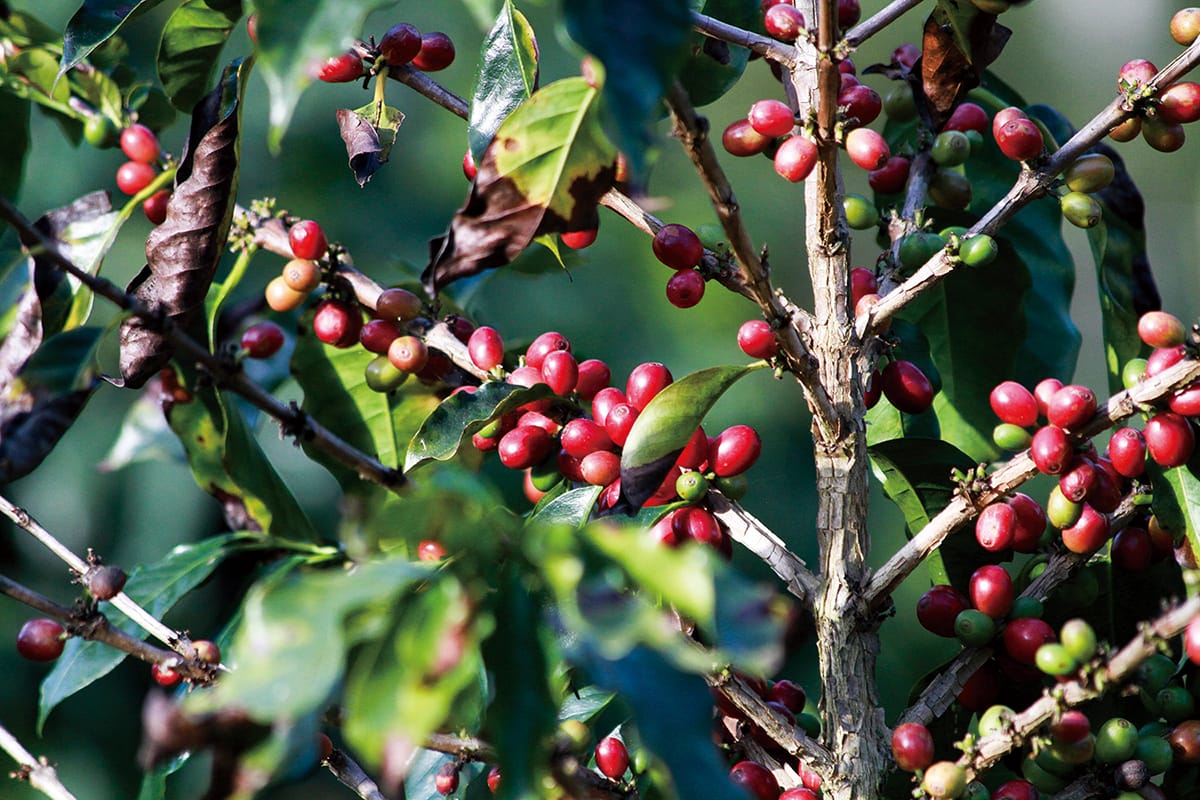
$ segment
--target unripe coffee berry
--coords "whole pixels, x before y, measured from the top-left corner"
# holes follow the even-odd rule
[[[105,565],[92,567],[84,576],[84,581],[88,591],[96,600],[103,601],[110,600],[122,591],[127,580],[127,575],[121,568]]]
[[[306,293],[311,292],[321,285],[321,272],[316,262],[306,259],[293,258],[286,263],[281,273],[284,282],[294,291]]]

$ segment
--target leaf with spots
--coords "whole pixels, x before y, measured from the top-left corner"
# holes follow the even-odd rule
[[[979,13],[967,0],[943,0],[927,20],[924,27],[921,67],[922,86],[936,128],[940,126],[971,89],[979,85],[983,72],[999,55],[1011,34],[1010,30],[997,22],[995,15]]]
[[[337,110],[336,117],[341,137],[346,147],[349,165],[360,187],[364,186],[388,159],[400,126],[405,116],[401,111],[388,107],[380,100],[354,110],[344,109]]]
[[[511,263],[538,235],[590,229],[600,197],[614,184],[616,151],[600,126],[598,110],[599,90],[580,77],[559,80],[537,91],[505,119],[483,156],[466,205],[456,213],[447,233],[431,242],[431,259],[421,278],[430,294],[456,280]]]
[[[250,61],[238,60],[227,67],[217,87],[196,106],[185,152],[176,174],[176,184],[168,205],[166,220],[149,234],[146,246],[147,264],[128,288],[138,299],[173,320],[180,328],[187,328],[193,319],[203,319],[206,298],[225,247],[235,202],[238,173],[241,99],[250,70]],[[120,380],[114,383],[137,389],[169,361],[174,349],[169,340],[149,321],[133,315],[121,324]]]

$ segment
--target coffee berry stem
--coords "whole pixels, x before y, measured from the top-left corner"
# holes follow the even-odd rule
[[[843,42],[839,45],[838,52],[840,57],[848,56],[865,41],[883,30],[889,25],[909,11],[922,4],[923,0],[894,0],[881,10],[850,28],[843,36]]]
[[[985,770],[1028,738],[1036,729],[1054,716],[1064,706],[1073,707],[1099,696],[1112,687],[1132,676],[1143,661],[1158,651],[1158,641],[1172,638],[1181,634],[1192,619],[1200,615],[1200,596],[1188,600],[1167,611],[1141,630],[1138,634],[1087,677],[1064,682],[1044,691],[1042,696],[1024,710],[1011,717],[1011,728],[991,734],[977,741],[971,754],[959,758],[958,763],[967,770],[969,781],[975,774]]]
[[[1025,167],[1008,193],[968,230],[968,234],[994,234],[1026,204],[1050,191],[1053,179],[1106,135],[1111,128],[1135,114],[1124,95],[1118,94],[1113,100],[1052,154],[1034,168]],[[888,320],[929,288],[939,282],[959,265],[942,249],[897,288],[884,295],[880,303],[858,317],[854,325],[860,337],[877,330]],[[1146,83],[1152,93],[1167,86],[1200,64],[1200,40],[1196,41]]]
[[[23,780],[28,782],[30,786],[53,800],[76,800],[75,797],[59,779],[53,765],[44,757],[34,757],[10,731],[0,724],[0,747],[16,761],[20,767],[16,774]]]
[[[973,498],[958,495],[922,529],[872,575],[864,594],[865,605],[875,607],[888,597],[895,589],[945,538],[974,517],[987,504],[1015,489],[1039,473],[1029,453],[1029,449],[1019,453],[989,476],[984,489]],[[1078,444],[1138,412],[1140,408],[1163,400],[1173,391],[1200,379],[1200,360],[1184,359],[1163,372],[1111,397],[1097,412],[1090,422],[1071,435],[1071,442]]]
[[[787,68],[793,67],[798,59],[797,47],[787,45],[779,41],[726,23],[692,10],[691,15],[693,28],[706,36],[744,47]],[[807,46],[801,39],[796,46]]]

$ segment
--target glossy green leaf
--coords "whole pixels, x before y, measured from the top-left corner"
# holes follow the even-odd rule
[[[392,609],[392,629],[353,661],[346,679],[345,699],[346,721],[343,730],[354,751],[376,766],[382,761],[387,741],[398,738],[417,743],[446,722],[460,694],[476,687],[481,666],[479,640],[489,634],[494,623],[487,613],[476,613],[463,587],[444,573],[431,584],[405,598],[398,608]]]
[[[73,68],[116,33],[123,24],[134,14],[149,11],[159,4],[162,0],[84,0],[82,6],[77,10],[68,23],[63,40],[63,53],[60,72],[64,73]]]
[[[453,457],[464,442],[491,420],[495,420],[529,402],[554,396],[549,387],[540,383],[528,388],[495,381],[482,384],[475,393],[455,393],[436,406],[412,436],[404,460],[404,471],[408,472],[432,460],[445,461]]]
[[[247,529],[257,528],[279,537],[293,537],[315,541],[318,537],[306,515],[261,448],[232,395],[218,391],[206,377],[199,374],[189,365],[176,372],[177,379],[191,397],[187,401],[170,403],[165,410],[169,424],[182,443],[197,485],[218,499],[224,507],[226,518]]]
[[[676,797],[712,800],[744,800],[745,795],[728,779],[728,767],[718,753],[709,734],[711,723],[711,696],[703,679],[679,671],[657,652],[644,647],[636,648],[623,657],[611,660],[585,644],[579,648],[580,661],[591,678],[598,684],[617,691],[633,712],[638,732],[647,749],[664,762],[670,773]]]
[[[560,524],[576,528],[580,527],[586,522],[604,487],[587,486],[569,490],[555,498],[544,506],[537,509],[530,519],[542,524]]]
[[[533,30],[523,14],[513,6],[511,0],[505,0],[481,50],[477,75],[470,108],[468,135],[469,146],[476,163],[482,162],[485,149],[507,116],[536,91],[538,78],[538,52]]]
[[[629,166],[634,180],[642,180],[647,166],[647,151],[653,142],[652,125],[660,116],[660,98],[678,74],[686,52],[691,23],[689,0],[576,0],[563,6],[566,27],[571,38],[600,60],[608,74],[604,90],[606,111],[610,116],[617,145],[629,160]]]
[[[558,715],[559,720],[577,720],[587,723],[608,708],[616,696],[614,692],[589,685],[578,689],[569,693],[559,710]]]
[[[491,605],[496,622],[496,629],[484,644],[483,655],[494,684],[494,693],[488,710],[485,730],[489,739],[496,743],[506,791],[512,798],[536,795],[540,776],[557,721],[554,711],[556,701],[550,682],[550,655],[543,641],[543,617],[541,592],[519,571],[515,560],[509,560],[502,570],[496,596]]]
[[[394,6],[396,0],[256,0],[254,6],[257,14],[258,54],[270,94],[269,115],[270,121],[269,146],[277,152],[301,94],[327,59],[348,50],[362,33],[367,16],[374,11]]]
[[[292,718],[318,708],[328,701],[343,673],[347,648],[354,642],[348,639],[348,615],[369,607],[382,614],[401,592],[432,575],[428,567],[399,558],[358,564],[353,570],[332,569],[296,571],[279,580],[253,586],[245,599],[243,620],[234,636],[226,660],[231,669],[209,692],[191,694],[184,705],[198,711],[231,706],[243,708],[252,718],[266,722],[282,717]],[[279,681],[279,664],[304,664],[304,681]]]
[[[967,455],[944,441],[911,437],[882,442],[868,448],[872,467],[886,494],[897,506],[905,518],[907,537],[916,534],[953,499],[956,486],[951,474],[952,470],[968,471],[976,465]],[[963,531],[950,537],[925,560],[933,583],[952,583],[961,587],[984,553],[970,533]]]
[[[350,444],[374,456],[389,467],[398,467],[402,458],[404,445],[438,406],[438,401],[427,388],[414,379],[408,381],[395,392],[387,395],[371,390],[366,384],[365,367],[375,356],[361,347],[337,348],[321,343],[311,332],[311,312],[304,314],[292,359],[291,372],[304,390],[303,409]],[[355,473],[317,450],[308,448],[309,455],[329,469],[345,489],[358,492],[371,490]]]
[[[431,242],[431,260],[422,275],[422,283],[433,292],[456,280],[513,262],[538,235],[593,228],[599,198],[614,184],[617,152],[600,125],[599,90],[582,77],[561,79],[541,88],[506,117],[480,161],[467,203],[456,213],[446,234]]]
[[[231,554],[250,546],[262,546],[265,542],[261,536],[245,533],[231,533],[209,538],[195,544],[179,545],[159,561],[137,567],[130,571],[124,592],[160,620],[180,599],[210,576],[219,564]],[[72,637],[67,641],[63,652],[42,682],[38,710],[38,726],[40,730],[51,712],[57,705],[111,672],[127,657],[126,653],[109,646]],[[115,627],[128,633],[145,636],[144,632],[121,612],[106,603],[101,603],[101,609]]]
[[[193,106],[208,91],[219,54],[233,29],[243,13],[241,0],[186,0],[174,10],[164,26],[157,59],[158,74],[163,88],[173,105],[181,111],[190,112]]]
[[[737,381],[760,366],[723,366],[707,368],[688,375],[669,385],[651,400],[641,412],[630,431],[621,456],[621,489],[623,498],[634,508],[639,508],[658,488],[707,413],[725,391]]]
[[[1147,471],[1151,479],[1153,490],[1152,510],[1165,530],[1184,533],[1194,552],[1200,552],[1200,454],[1194,454],[1188,463],[1172,469],[1163,469],[1149,459],[1147,463]]]
[[[748,49],[706,36],[698,32],[689,34],[687,56],[678,71],[678,78],[695,106],[706,105],[720,98],[732,88],[744,73],[750,54]],[[758,0],[691,0],[691,5],[696,11],[736,27],[761,32],[762,10]]]
[[[78,119],[82,115],[68,105],[71,89],[68,81],[58,81],[58,61],[54,52],[48,47],[32,47],[6,58],[0,74],[0,85],[15,96],[32,100],[47,109],[69,119]]]
[[[2,90],[0,94],[0,118],[5,120],[4,126],[0,126],[0,195],[12,202],[16,201],[22,181],[26,159],[30,146],[30,100]]]
[[[1095,195],[1103,211],[1102,223],[1086,232],[1096,268],[1110,393],[1122,391],[1121,370],[1126,362],[1140,355],[1142,344],[1136,329],[1139,316],[1139,269],[1149,271],[1145,229],[1143,223],[1144,202],[1119,156],[1108,147],[1103,152],[1113,160],[1116,171],[1113,182],[1109,187]]]

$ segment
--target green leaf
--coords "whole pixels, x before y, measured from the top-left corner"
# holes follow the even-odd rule
[[[346,680],[344,733],[356,752],[376,766],[382,761],[387,741],[399,738],[417,743],[446,722],[460,694],[477,687],[481,662],[479,641],[490,633],[493,623],[490,615],[477,613],[462,586],[442,572],[432,584],[408,596],[392,614],[393,625],[389,633],[370,645],[353,663]]]
[[[0,92],[0,119],[5,119],[5,124],[0,127],[0,186],[0,195],[12,202],[16,200],[22,181],[25,162],[30,146],[30,101],[8,92]]]
[[[607,76],[604,92],[606,111],[611,116],[617,145],[628,159],[632,176],[639,181],[643,178],[647,165],[647,153],[653,142],[652,125],[660,116],[660,98],[679,72],[691,30],[690,0],[576,0],[563,6],[566,28],[571,38],[595,56],[604,66]]]
[[[238,519],[239,527],[254,528],[282,537],[297,537],[315,542],[319,537],[291,491],[279,476],[249,428],[233,396],[219,391],[191,365],[181,365],[176,374],[189,399],[170,403],[165,411],[169,424],[182,443],[196,483],[223,503],[227,519]]]
[[[404,469],[406,473],[432,460],[446,461],[452,458],[464,442],[488,423],[529,402],[554,396],[548,385],[539,383],[527,388],[502,382],[491,381],[483,384],[473,393],[462,392],[451,395],[435,407],[412,436],[405,456]]]
[[[366,384],[365,367],[376,356],[360,347],[339,349],[322,343],[311,334],[311,311],[303,316],[291,364],[292,373],[304,391],[303,409],[351,445],[375,457],[389,467],[399,465],[403,445],[437,406],[438,401],[427,388],[415,381],[408,381],[395,392],[387,395],[372,390]],[[363,481],[352,471],[314,448],[306,447],[306,452],[330,471],[345,490],[359,493],[372,490],[373,485]]]
[[[608,708],[616,696],[612,691],[605,690],[595,686],[589,685],[569,693],[559,710],[558,717],[559,721],[574,720],[588,722]]]
[[[906,521],[906,532],[909,538],[924,528],[954,497],[955,483],[951,476],[951,470],[969,470],[976,465],[967,455],[945,441],[915,438],[903,438],[872,445],[868,450],[873,468],[887,495],[899,508]],[[972,569],[980,563],[979,557],[986,555],[971,535],[964,531],[947,539],[939,549],[925,560],[934,583],[952,583],[962,587]],[[966,544],[967,554],[956,552]]]
[[[469,146],[476,163],[482,162],[485,149],[507,116],[536,90],[538,78],[538,52],[533,30],[522,13],[513,6],[511,0],[505,0],[480,52],[480,63],[471,102],[468,133]]]
[[[491,608],[496,620],[495,632],[484,643],[483,656],[494,683],[494,691],[486,722],[487,736],[496,744],[507,793],[513,798],[537,795],[538,781],[557,720],[554,711],[556,700],[551,690],[549,656],[542,637],[542,594],[518,569],[515,560],[505,563]]]
[[[399,558],[360,564],[352,570],[332,569],[295,571],[279,580],[257,584],[250,590],[244,604],[244,616],[230,646],[226,663],[232,668],[210,691],[190,695],[184,705],[198,711],[227,707],[241,707],[255,720],[269,722],[279,718],[295,718],[325,704],[343,674],[346,649],[355,642],[349,639],[348,616],[369,608],[382,615],[401,592],[432,575],[428,567]],[[304,681],[280,681],[279,664],[304,664]]]
[[[687,57],[678,71],[678,78],[695,106],[706,105],[720,98],[732,88],[744,73],[750,54],[748,49],[706,36],[698,32],[689,34]],[[737,27],[761,32],[762,12],[760,3],[755,0],[692,0],[691,4],[696,11]]]
[[[709,733],[711,722],[711,697],[703,678],[680,672],[658,653],[645,647],[637,647],[621,658],[610,660],[585,642],[578,649],[578,659],[596,684],[615,690],[631,709],[642,741],[651,752],[665,763],[674,782],[675,796],[683,798],[693,797],[708,800],[744,800],[745,795],[728,779],[728,767],[719,756]]]
[[[561,79],[540,89],[507,116],[478,164],[478,171],[466,204],[455,214],[448,233],[431,242],[432,258],[420,279],[433,292],[455,280],[513,262],[538,235],[594,228],[598,201],[615,181],[617,152],[601,127],[598,109],[599,90],[582,77]]]
[[[669,385],[651,400],[641,412],[630,431],[621,455],[621,490],[623,498],[634,508],[639,508],[658,488],[707,413],[725,391],[742,377],[766,365],[761,363],[757,365],[711,367],[692,373]]]
[[[70,19],[63,37],[63,54],[59,74],[64,74],[81,62],[98,47],[111,38],[131,16],[148,11],[159,4],[162,0],[84,0],[83,4]]]
[[[1147,460],[1147,472],[1151,480],[1153,491],[1152,510],[1164,529],[1174,532],[1184,532],[1193,552],[1200,552],[1200,454],[1194,454],[1187,464],[1172,469],[1163,469],[1151,460]]]
[[[260,536],[244,533],[231,533],[213,537],[195,544],[179,545],[158,562],[136,567],[130,572],[124,592],[160,620],[179,600],[211,575],[218,565],[231,554],[249,546],[261,547],[266,543]],[[52,710],[63,701],[108,674],[126,658],[127,653],[97,642],[91,642],[73,637],[67,640],[63,652],[41,683],[37,725],[39,732]],[[101,603],[101,609],[115,627],[128,633],[145,636],[141,629],[121,612],[106,603]]]
[[[277,152],[300,96],[325,60],[348,50],[362,33],[367,16],[372,12],[395,5],[395,0],[256,0],[254,6],[257,14],[258,54],[270,95],[269,113],[270,121],[269,144],[272,150]]]
[[[157,60],[158,75],[167,96],[175,107],[188,113],[209,88],[219,54],[235,25],[242,15],[242,0],[185,0],[169,17],[163,29]]]
[[[586,522],[604,488],[588,486],[569,490],[558,496],[545,505],[536,509],[530,520],[535,520],[540,524],[566,525],[577,529]]]

